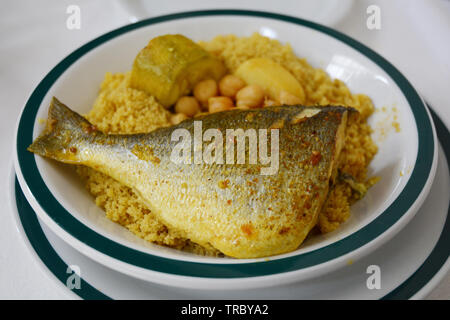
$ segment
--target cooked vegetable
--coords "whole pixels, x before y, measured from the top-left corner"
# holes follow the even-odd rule
[[[279,95],[280,98],[279,99],[281,105],[292,105],[301,104],[303,100],[296,96],[286,91],[281,91]]]
[[[272,100],[281,101],[281,96],[283,91],[296,97],[299,99],[297,104],[305,102],[305,94],[303,88],[297,80],[292,74],[279,64],[270,59],[264,58],[252,58],[242,63],[234,73],[248,84],[255,84],[260,86],[269,96]]]
[[[238,107],[242,107],[257,108],[262,106],[264,101],[265,94],[262,88],[258,85],[252,84],[254,85],[249,85],[241,89],[236,95],[236,104]]]
[[[229,110],[234,107],[233,102],[231,98],[227,97],[219,96],[221,97],[211,97],[208,102],[208,111],[211,113]]]
[[[130,82],[131,87],[142,90],[151,95],[155,96],[160,103],[167,108],[174,104],[180,96],[187,95],[199,81],[210,78],[218,80],[225,74],[226,70],[224,65],[216,58],[191,40],[181,35],[164,35],[152,39],[145,48],[140,51],[136,57],[133,65]]]
[[[170,117],[170,120],[171,124],[176,125],[185,120],[189,118],[188,116],[183,113],[176,113]]]
[[[177,102],[175,106],[175,112],[180,113],[182,113],[189,117],[191,117],[195,115],[200,112],[200,107],[199,103],[196,98],[195,98],[191,96],[182,96]]]
[[[358,194],[358,198],[363,198],[367,192],[367,188],[364,183],[360,183],[351,175],[347,173],[339,171],[339,178],[343,181],[344,181]]]
[[[223,96],[226,96],[231,98],[235,98],[237,92],[241,89],[246,85],[244,81],[238,77],[233,75],[227,75],[221,79],[219,83],[220,94]]]
[[[219,90],[218,92],[218,87],[216,81],[212,79],[209,79],[201,81],[195,85],[193,93],[195,97],[201,103],[204,108],[208,105],[208,99],[215,96],[218,96]]]

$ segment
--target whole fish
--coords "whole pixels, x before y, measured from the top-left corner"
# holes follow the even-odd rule
[[[66,163],[88,166],[112,177],[135,191],[159,219],[170,228],[178,230],[187,238],[201,245],[209,244],[228,256],[238,258],[257,258],[288,252],[298,248],[310,231],[316,224],[319,213],[328,195],[329,187],[336,175],[339,155],[344,143],[348,124],[358,113],[352,108],[332,106],[321,107],[285,106],[245,110],[238,109],[205,115],[186,120],[175,126],[161,128],[145,134],[123,135],[106,135],[82,117],[54,98],[49,108],[47,125],[43,132],[27,149],[31,152]]]

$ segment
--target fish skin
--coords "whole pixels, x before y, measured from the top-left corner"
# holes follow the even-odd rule
[[[28,151],[62,162],[88,166],[112,177],[135,191],[159,219],[169,227],[180,231],[184,236],[201,245],[209,244],[228,256],[238,258],[259,258],[289,252],[297,249],[317,222],[318,215],[327,196],[330,183],[337,171],[337,160],[345,138],[348,115],[357,116],[358,112],[352,108],[332,106],[320,107],[286,106],[247,110],[234,110],[206,115],[186,120],[175,126],[157,129],[149,133],[129,135],[107,135],[98,130],[84,118],[53,97],[49,110],[47,125],[43,133],[29,146]],[[239,164],[176,164],[169,159],[176,142],[171,142],[171,132],[178,128],[185,128],[193,135],[193,122],[202,120],[203,131],[209,128],[227,129],[231,128],[256,129],[279,128],[279,168],[277,173],[272,175],[259,175],[261,165]],[[314,115],[304,118],[297,116],[312,111]]]

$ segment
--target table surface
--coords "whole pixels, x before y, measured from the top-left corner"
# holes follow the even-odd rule
[[[73,297],[44,272],[26,246],[17,229],[8,197],[9,180],[12,166],[12,157],[15,125],[21,109],[32,90],[52,67],[65,56],[84,43],[108,31],[134,21],[135,17],[126,8],[123,1],[96,0],[90,1],[13,0],[2,3],[0,18],[0,91],[2,116],[0,120],[0,150],[4,150],[0,162],[0,179],[4,192],[0,193],[2,223],[0,227],[0,299],[67,299]],[[353,2],[349,12],[332,27],[353,37],[378,52],[399,68],[431,105],[444,122],[450,127],[450,97],[448,93],[450,80],[450,6],[449,0],[396,0],[359,0]],[[156,3],[147,17],[181,11],[220,8],[253,9],[295,15],[291,10],[283,10],[280,1],[274,2],[269,0],[249,1],[173,0]],[[447,275],[427,298],[431,299],[450,299],[450,275]],[[70,5],[77,5],[80,9],[81,24],[79,29],[69,30],[65,24],[69,15],[66,11]],[[368,18],[367,8],[375,4],[380,10],[380,29],[368,30],[366,22]]]

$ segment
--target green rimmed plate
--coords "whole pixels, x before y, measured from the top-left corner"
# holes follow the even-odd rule
[[[391,241],[395,244],[383,246],[361,260],[338,271],[316,280],[272,288],[268,290],[215,291],[193,290],[166,287],[150,284],[146,286],[139,281],[105,268],[80,254],[65,243],[39,222],[37,216],[29,205],[13,175],[11,181],[11,199],[17,210],[16,216],[19,230],[31,249],[67,292],[66,282],[71,273],[67,273],[68,265],[76,265],[81,273],[80,287],[71,289],[73,293],[84,299],[206,299],[352,299],[418,299],[426,297],[449,270],[450,239],[449,196],[445,191],[449,187],[448,159],[450,159],[450,134],[438,117],[433,114],[439,139],[444,151],[440,153],[437,174],[430,194],[414,219]],[[381,271],[382,284],[380,290],[368,290],[364,285],[368,276],[365,268],[376,263]],[[417,233],[426,234],[426,237],[416,237]]]
[[[396,234],[414,215],[427,195],[436,170],[437,152],[433,124],[426,108],[416,91],[402,75],[383,58],[354,40],[331,29],[308,21],[270,13],[232,10],[214,10],[182,13],[154,18],[120,28],[95,39],[72,53],[55,67],[36,88],[25,106],[18,124],[17,135],[16,170],[19,182],[28,200],[41,219],[57,234],[74,247],[95,260],[114,269],[145,280],[178,286],[202,288],[218,287],[225,288],[266,286],[314,277],[334,270],[369,253]],[[370,168],[372,174],[379,175],[382,179],[369,193],[365,199],[352,207],[352,216],[338,231],[310,240],[294,252],[265,259],[240,260],[198,257],[147,243],[136,238],[120,227],[108,221],[95,205],[75,175],[65,167],[27,153],[26,148],[41,129],[37,123],[37,118],[45,118],[50,98],[54,95],[81,113],[86,112],[94,100],[98,86],[106,71],[119,72],[129,70],[135,54],[151,37],[166,33],[182,33],[196,40],[207,40],[218,34],[233,33],[239,35],[248,35],[254,32],[258,32],[290,43],[297,55],[306,58],[312,65],[323,68],[333,77],[343,80],[352,91],[364,93],[370,96],[378,108],[382,106],[395,107],[401,128],[401,133],[393,133],[383,140],[378,141],[380,149]],[[383,121],[382,111],[370,117],[373,125]]]

